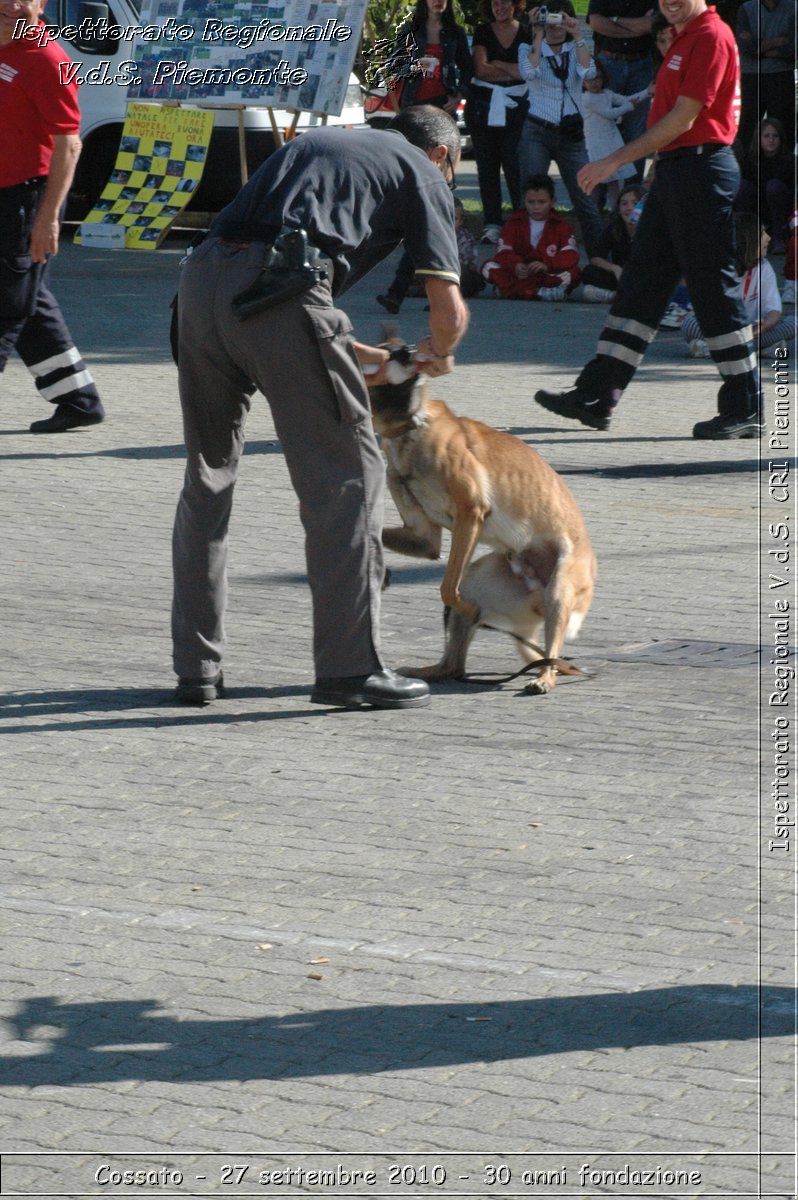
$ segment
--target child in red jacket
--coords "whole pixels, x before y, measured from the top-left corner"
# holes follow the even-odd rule
[[[494,254],[483,265],[482,271],[488,282],[495,285],[503,296],[510,298],[561,301],[580,282],[579,258],[573,227],[553,209],[555,191],[553,181],[547,174],[531,175],[523,184],[524,209],[512,214],[502,229]]]

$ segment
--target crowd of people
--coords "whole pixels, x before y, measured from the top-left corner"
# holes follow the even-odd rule
[[[570,0],[554,0],[547,6],[486,0],[472,38],[471,64],[464,59],[449,0],[417,0],[413,17],[400,33],[399,46],[407,72],[423,80],[426,100],[452,111],[466,97],[466,125],[472,133],[483,219],[481,241],[491,247],[481,268],[489,296],[547,302],[575,299],[611,305],[598,350],[570,393],[535,397],[545,408],[594,428],[606,429],[620,396],[659,327],[682,329],[692,354],[714,359],[722,380],[717,417],[695,426],[695,438],[759,436],[761,401],[756,351],[795,337],[795,319],[782,313],[795,296],[795,109],[794,92],[795,0],[747,0],[722,15],[703,0],[676,0],[657,11],[645,0],[590,0],[584,29]],[[573,211],[573,224],[555,208],[554,163]],[[785,254],[783,295],[766,255]],[[449,28],[448,53],[442,38],[431,44],[431,24]],[[404,83],[396,104],[403,108],[418,91]],[[758,64],[762,86],[751,87],[750,63]],[[512,212],[502,212],[502,172]],[[412,264],[404,262],[403,296],[412,278]]]
[[[544,300],[568,297],[610,303],[634,233],[633,210],[645,197],[629,188],[649,189],[656,167],[651,157],[624,163],[590,196],[576,182],[580,169],[638,138],[644,132],[658,72],[673,39],[675,27],[646,0],[590,0],[585,30],[581,26],[570,0],[554,0],[548,5],[525,8],[525,0],[481,0],[481,19],[473,29],[469,59],[466,31],[456,24],[450,0],[417,0],[413,14],[396,36],[404,71],[393,101],[398,109],[423,101],[453,112],[465,98],[465,120],[472,140],[482,212],[481,242],[499,250],[491,252],[482,272],[496,294]],[[733,145],[742,175],[734,201],[735,211],[761,214],[775,256],[786,253],[791,215],[795,210],[795,100],[792,86],[795,38],[795,0],[746,0],[733,12],[742,73],[740,126]],[[506,280],[501,267],[516,245],[530,179],[547,175],[555,163],[574,215],[577,236],[587,259],[581,270],[583,288],[577,289],[579,271],[557,285],[535,287]],[[377,300],[394,313],[413,284],[412,264],[404,258],[391,289]],[[693,309],[683,285],[679,300],[669,307],[665,327],[676,327]],[[786,303],[791,303],[791,262],[786,263]],[[502,211],[502,175],[511,212]],[[752,87],[754,65],[761,75],[760,88]]]

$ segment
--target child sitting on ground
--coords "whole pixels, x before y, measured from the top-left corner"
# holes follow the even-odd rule
[[[737,213],[734,219],[736,254],[736,268],[742,284],[744,306],[752,324],[754,337],[760,351],[781,342],[794,340],[796,333],[796,317],[784,318],[775,272],[766,258],[770,237],[753,213]],[[692,357],[709,357],[711,351],[694,316],[688,315],[682,324],[683,335],[688,342]]]
[[[612,302],[622,270],[630,255],[632,240],[637,227],[636,206],[645,194],[642,185],[633,184],[627,186],[621,191],[598,248],[600,253],[591,259],[582,272],[583,291],[582,299],[589,302]]]
[[[554,210],[554,183],[547,174],[532,175],[525,181],[522,188],[524,209],[512,214],[503,227],[493,255],[482,267],[483,276],[506,298],[551,301],[562,301],[580,280],[579,257],[573,227]]]
[[[464,206],[459,199],[455,197],[454,201],[456,234],[461,275],[460,288],[463,297],[472,298],[484,290],[486,285],[478,266],[478,245],[475,237],[466,224]]]
[[[456,232],[461,275],[460,289],[464,298],[472,298],[485,289],[485,282],[481,275],[477,264],[478,250],[476,240],[465,222],[465,212],[462,202],[455,197],[454,202]],[[376,297],[377,301],[385,310],[393,315],[398,313],[402,303],[408,294],[413,295],[415,270],[409,255],[405,251],[402,255],[393,280],[387,292]],[[423,288],[417,294],[424,295]]]

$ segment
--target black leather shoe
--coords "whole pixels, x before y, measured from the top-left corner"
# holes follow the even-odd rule
[[[426,706],[430,703],[429,687],[421,680],[402,677],[388,668],[370,675],[334,678],[320,678],[316,680],[311,697],[311,703],[351,709],[370,707],[390,709],[416,708]]]
[[[746,417],[725,416],[720,414],[709,420],[697,423],[693,429],[693,438],[703,440],[755,439],[759,437],[763,430],[763,423],[758,413],[753,413]]]
[[[534,396],[535,401],[548,411],[567,418],[577,420],[584,425],[604,432],[610,427],[610,421],[615,406],[605,398],[596,398],[577,387],[568,392],[556,393],[540,390]]]
[[[105,414],[102,408],[92,412],[81,411],[67,404],[59,404],[51,417],[33,422],[30,426],[30,432],[38,434],[45,433],[60,433],[75,428],[94,425],[103,422]]]
[[[221,671],[212,677],[200,678],[179,678],[175,693],[175,699],[182,704],[203,706],[210,703],[217,699],[223,699],[225,695],[223,676]]]

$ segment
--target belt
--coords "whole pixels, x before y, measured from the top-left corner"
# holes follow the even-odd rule
[[[227,242],[238,243],[264,242],[272,245],[280,233],[280,227],[254,221],[234,221],[218,217],[213,223],[209,231],[210,236],[215,236]]]
[[[22,189],[27,189],[45,185],[48,177],[45,175],[33,177],[15,184],[0,188],[0,192],[4,192],[8,193]]]
[[[627,52],[608,50],[604,50],[599,51],[597,57],[605,57],[630,61],[640,61],[651,56],[648,51],[640,53],[634,52]]]
[[[527,114],[526,120],[538,126],[556,131],[560,131],[560,124],[542,119],[531,114]]]
[[[723,143],[710,143],[691,146],[678,147],[671,150],[660,151],[657,155],[657,160],[668,159],[674,159],[682,157],[695,156],[709,154],[721,149],[728,149],[727,145]]]

